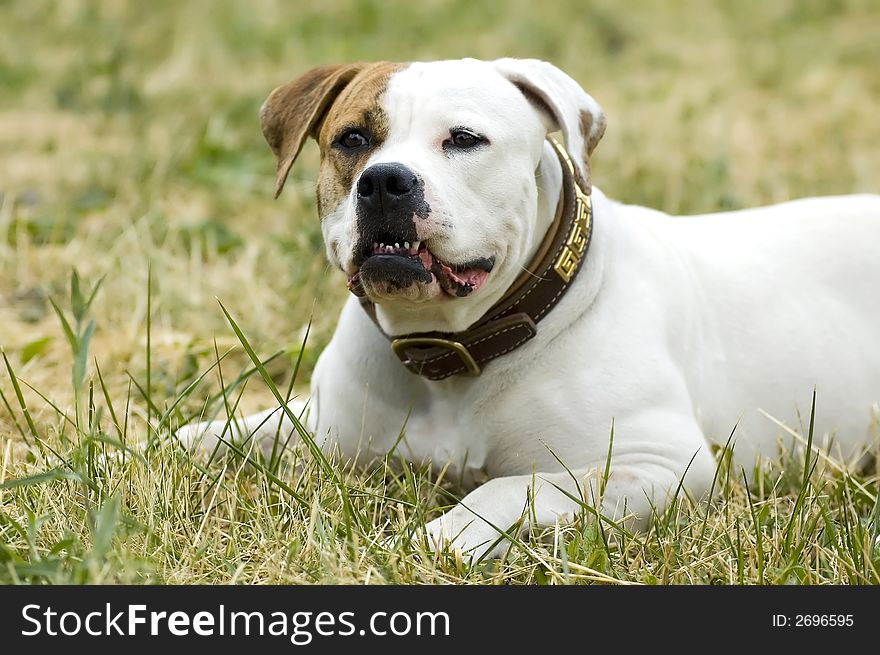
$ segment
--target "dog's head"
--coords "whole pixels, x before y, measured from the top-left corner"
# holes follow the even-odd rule
[[[305,139],[311,135],[320,145],[321,163],[317,186],[318,207],[329,260],[387,314],[419,315],[443,324],[418,326],[422,329],[463,329],[501,296],[519,272],[543,235],[535,234],[538,188],[537,172],[548,132],[560,130],[583,179],[589,184],[589,156],[604,131],[605,121],[599,106],[575,81],[555,67],[542,61],[505,59],[489,62],[468,59],[415,64],[369,63],[319,67],[273,91],[261,109],[262,130],[277,159],[276,197],[280,192]]]

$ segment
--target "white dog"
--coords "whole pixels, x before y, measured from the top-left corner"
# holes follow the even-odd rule
[[[306,426],[323,448],[364,463],[387,452],[406,428],[397,451],[416,462],[428,461],[474,488],[458,505],[425,527],[433,543],[446,542],[474,555],[498,555],[506,546],[498,530],[550,525],[577,515],[583,498],[611,517],[643,521],[664,508],[681,483],[696,498],[708,492],[716,466],[709,444],[725,442],[735,425],[735,462],[751,472],[757,455],[776,456],[781,421],[797,430],[808,420],[813,389],[818,388],[815,440],[832,437],[836,455],[847,459],[872,443],[880,385],[880,195],[815,198],[744,211],[681,218],[610,200],[590,184],[589,157],[606,127],[601,108],[576,82],[551,64],[533,60],[466,60],[408,64],[358,64],[317,68],[271,93],[261,111],[264,135],[278,158],[277,196],[307,136],[321,146],[318,205],[329,260],[346,274],[353,292],[314,371]],[[263,439],[293,430],[288,413],[277,408],[241,421],[237,430]],[[190,443],[219,433],[225,422],[187,426],[180,435]],[[614,423],[610,472],[601,499],[598,494]],[[564,148],[547,139],[556,130],[562,132]]]

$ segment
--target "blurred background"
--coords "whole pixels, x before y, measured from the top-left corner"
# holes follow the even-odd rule
[[[521,56],[547,59],[574,76],[605,108],[609,125],[593,166],[595,183],[609,196],[675,213],[733,209],[812,195],[880,190],[880,4],[874,0],[674,1],[630,0],[476,2],[472,0],[232,1],[0,0],[0,343],[19,376],[62,407],[70,401],[71,350],[48,299],[68,310],[71,271],[76,267],[85,286],[104,280],[89,312],[96,322],[88,359],[99,363],[111,395],[125,396],[130,375],[145,384],[148,272],[151,268],[151,390],[157,399],[172,398],[216,357],[236,341],[216,301],[221,300],[263,355],[283,350],[271,373],[284,381],[310,319],[313,324],[305,359],[305,374],[330,335],[345,294],[345,279],[326,266],[313,192],[318,152],[308,144],[280,201],[272,201],[274,161],[260,134],[258,108],[271,89],[316,65],[357,60],[427,60],[440,58]],[[244,409],[266,407],[270,396],[255,385],[241,402]],[[55,416],[44,404],[32,410],[38,422]],[[0,405],[0,428],[12,430],[8,412]],[[0,389],[11,399],[9,379],[3,374]],[[229,361],[240,368],[247,360],[243,354]]]

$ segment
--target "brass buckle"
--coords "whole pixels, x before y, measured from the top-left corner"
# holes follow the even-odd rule
[[[441,347],[446,348],[456,353],[466,368],[468,376],[480,376],[481,369],[465,346],[459,342],[440,338],[416,337],[410,338],[400,338],[394,339],[391,343],[391,347],[394,353],[406,364],[413,361],[406,358],[406,349],[413,346],[420,347]]]

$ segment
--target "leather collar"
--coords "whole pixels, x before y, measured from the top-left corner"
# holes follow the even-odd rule
[[[467,330],[455,333],[428,332],[394,337],[388,336],[393,352],[410,371],[431,380],[440,380],[458,374],[478,376],[488,362],[519,347],[537,334],[537,324],[560,300],[581,268],[591,240],[593,222],[591,199],[569,155],[559,142],[550,138],[562,166],[562,188],[555,218],[531,263],[512,285],[504,296]],[[365,310],[379,328],[374,304],[366,297],[360,299]]]

